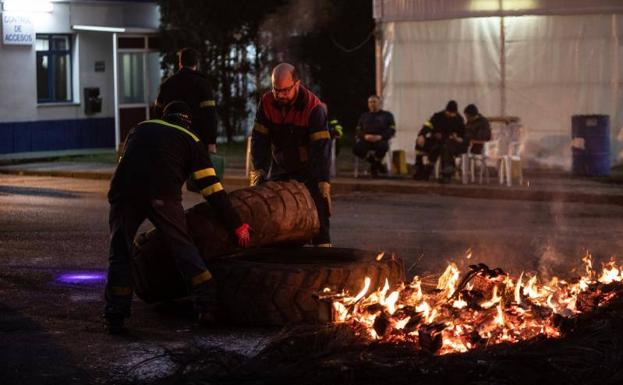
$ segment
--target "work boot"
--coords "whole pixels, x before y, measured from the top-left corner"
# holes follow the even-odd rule
[[[114,335],[121,334],[124,330],[123,326],[125,318],[124,314],[118,312],[113,313],[105,313],[103,317],[104,319],[104,328],[109,334]]]
[[[413,179],[418,180],[426,181],[429,180],[431,172],[432,172],[432,168],[428,167],[428,165],[424,165],[420,164],[421,165],[416,165],[416,170],[414,176],[413,174]]]
[[[376,165],[373,161],[371,164],[370,162],[370,173],[373,178],[374,178],[378,177],[378,170]]]
[[[445,174],[443,174],[441,178],[440,178],[438,182],[441,184],[447,184],[451,183],[451,175]]]
[[[377,169],[378,173],[383,174],[381,175],[385,175],[388,173],[388,169],[387,166],[380,161],[377,161]]]
[[[196,287],[192,288],[192,295],[196,317],[196,319],[200,325],[204,326],[211,327],[217,324],[217,315],[219,308],[217,284],[214,279],[210,279],[210,280]]]

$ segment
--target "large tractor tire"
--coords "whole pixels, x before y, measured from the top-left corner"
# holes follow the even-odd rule
[[[338,293],[345,289],[354,295],[362,289],[366,276],[371,278],[370,292],[383,286],[386,279],[392,284],[397,284],[405,280],[403,262],[394,256],[386,256],[378,262],[376,252],[338,248],[313,248],[307,247],[295,249],[261,249],[251,250],[223,259],[218,260],[209,266],[218,284],[221,308],[221,318],[228,323],[240,325],[282,325],[290,323],[313,323],[330,321],[331,303],[320,301],[317,296],[327,287]]]
[[[288,245],[302,245],[310,241],[319,230],[319,221],[315,205],[307,188],[301,183],[294,181],[287,182],[268,182],[256,187],[232,191],[229,196],[233,206],[240,216],[242,221],[250,224],[253,230],[251,246]],[[171,255],[158,229],[153,229],[139,235],[134,242],[131,262],[136,294],[147,302],[154,302],[174,299],[186,295],[186,289],[177,282],[180,278]],[[203,259],[207,262],[216,257],[240,251],[232,234],[224,227],[223,222],[209,204],[205,202],[197,205],[186,211],[186,221],[192,237]]]
[[[218,285],[219,302],[221,307],[219,318],[228,324],[262,326],[276,326],[292,323],[313,323],[330,321],[330,304],[319,300],[317,296],[327,287],[338,293],[345,290],[355,294],[364,286],[365,277],[370,277],[371,281],[370,292],[384,285],[386,278],[392,285],[404,281],[404,267],[402,261],[396,257],[384,256],[379,262],[377,252],[339,248],[323,248],[303,247],[301,248],[274,248],[252,249],[228,256],[214,259],[207,264]],[[147,292],[139,291],[140,285],[136,287],[137,295],[148,302],[178,298],[188,294],[180,276],[175,273],[175,267],[172,261],[167,260],[168,266],[162,265],[162,271],[168,271],[168,276],[160,283],[166,283]]]

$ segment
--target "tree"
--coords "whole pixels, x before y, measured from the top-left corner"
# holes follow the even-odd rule
[[[257,83],[265,69],[267,60],[269,56],[268,47],[264,46],[259,32],[262,20],[286,0],[231,0],[227,1],[207,0],[198,1],[188,0],[159,0],[161,16],[161,26],[160,30],[162,38],[163,68],[170,74],[176,66],[177,61],[176,52],[183,47],[193,47],[201,53],[202,59],[200,69],[208,78],[215,88],[218,99],[217,112],[229,142],[237,134],[242,133],[244,124],[248,119],[249,109],[257,100],[256,90],[261,88]]]
[[[305,84],[317,93],[328,104],[330,116],[339,118],[351,133],[360,113],[365,109],[367,96],[374,92],[374,24],[371,0],[233,0],[225,1],[159,0],[161,15],[161,32],[163,39],[163,68],[172,71],[177,61],[175,54],[179,49],[188,46],[195,48],[202,54],[202,69],[217,90],[219,118],[229,142],[236,134],[242,134],[252,119],[250,112],[257,103],[260,94],[270,86],[269,76],[272,66],[278,62],[289,61],[297,67]]]

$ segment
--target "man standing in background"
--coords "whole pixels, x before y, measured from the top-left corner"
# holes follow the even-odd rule
[[[183,48],[179,54],[179,71],[167,79],[161,84],[158,96],[156,102],[157,109],[161,112],[164,107],[169,103],[177,100],[182,101],[189,105],[192,112],[192,129],[199,137],[202,143],[206,144],[207,148],[210,153],[216,153],[217,124],[215,99],[209,83],[207,79],[204,75],[197,71],[199,60],[199,54],[195,49],[189,48]]]

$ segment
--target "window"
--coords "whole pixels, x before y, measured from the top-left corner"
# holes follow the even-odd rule
[[[121,103],[125,104],[138,103],[145,103],[144,76],[144,55],[141,53],[120,53],[119,57],[120,63],[120,73],[119,71],[121,88]]]
[[[67,102],[72,101],[71,50],[71,35],[36,34],[37,97],[38,103],[55,102]]]

